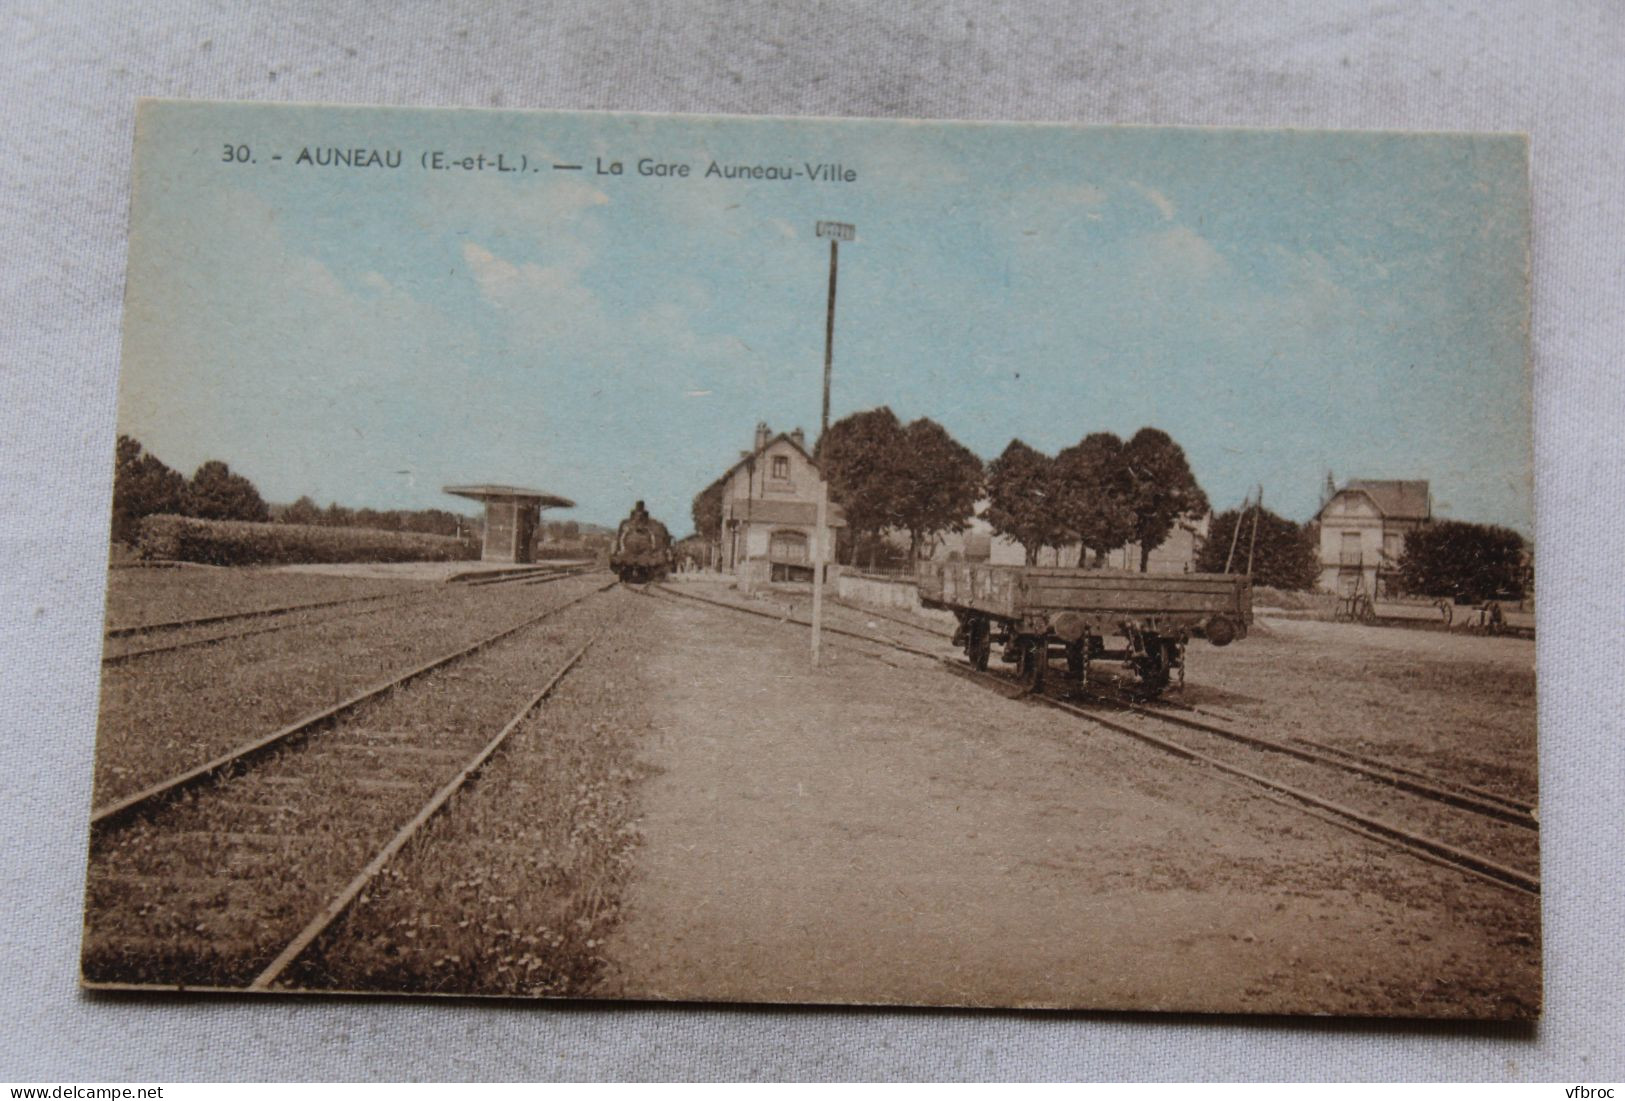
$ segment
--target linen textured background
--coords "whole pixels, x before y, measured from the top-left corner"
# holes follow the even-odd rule
[[[0,7],[0,540],[0,736],[5,914],[0,1078],[18,1081],[364,1078],[1291,1078],[1618,1080],[1625,1075],[1624,750],[1621,746],[1625,454],[1625,14],[1615,3],[1115,3],[634,3],[619,0],[451,5],[271,3],[12,2]],[[1534,209],[1534,355],[1547,1015],[1537,1029],[1308,1020],[675,1006],[89,997],[75,983],[98,667],[133,110],[139,95],[290,101],[1367,129],[1527,131],[1531,136]]]

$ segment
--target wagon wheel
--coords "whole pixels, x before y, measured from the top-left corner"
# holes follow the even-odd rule
[[[991,627],[986,619],[976,618],[969,621],[966,626],[967,637],[965,647],[966,654],[973,668],[978,671],[986,671],[989,664],[991,648]]]
[[[1159,697],[1169,684],[1174,655],[1167,641],[1155,635],[1143,635],[1135,647],[1136,652],[1131,660],[1131,664],[1139,679],[1138,691],[1146,700],[1153,700]]]
[[[1068,644],[1066,652],[1068,671],[1076,690],[1081,694],[1087,686],[1089,662],[1087,648],[1087,637]]]
[[[1021,679],[1031,692],[1043,692],[1048,662],[1048,639],[1040,638],[1026,641],[1021,650],[1020,667]]]
[[[1145,660],[1146,664],[1142,669],[1140,689],[1145,698],[1151,700],[1158,699],[1170,683],[1170,670],[1165,659],[1160,661],[1156,657],[1148,655]]]

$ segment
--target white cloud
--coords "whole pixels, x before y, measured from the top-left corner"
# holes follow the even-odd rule
[[[1137,192],[1154,205],[1160,213],[1164,220],[1172,221],[1177,213],[1175,205],[1165,194],[1154,188],[1136,182],[1131,184]]]
[[[1145,253],[1153,269],[1166,269],[1167,274],[1202,280],[1227,271],[1230,265],[1218,250],[1196,231],[1184,226],[1177,225],[1150,234],[1145,240]]]

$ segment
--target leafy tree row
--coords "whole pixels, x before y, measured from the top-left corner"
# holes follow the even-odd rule
[[[133,544],[138,534],[141,519],[149,515],[170,514],[204,519],[283,523],[457,536],[478,524],[447,510],[394,510],[352,509],[333,503],[324,508],[305,495],[292,504],[272,510],[249,479],[232,472],[226,463],[213,459],[202,464],[190,479],[171,469],[131,436],[123,435],[117,441],[113,502],[112,536],[116,540]],[[566,521],[561,528],[576,526]]]
[[[134,542],[142,517],[163,513],[219,520],[267,521],[270,510],[251,481],[231,472],[227,464],[214,459],[203,463],[189,480],[149,453],[133,438],[126,435],[117,440],[113,502],[112,535],[115,540]]]
[[[1126,442],[1111,433],[1093,433],[1050,458],[1017,438],[988,466],[986,487],[989,503],[986,517],[994,531],[1022,544],[1028,564],[1034,564],[1042,548],[1077,544],[1079,567],[1131,542],[1139,545],[1140,571],[1146,571],[1151,552],[1163,543],[1181,519],[1198,517],[1209,511],[1208,499],[1195,478],[1182,449],[1166,432],[1147,426]]]
[[[833,424],[818,444],[815,456],[829,484],[831,497],[844,508],[854,553],[867,544],[872,563],[883,531],[892,530],[908,533],[909,556],[912,561],[941,534],[965,529],[985,488],[982,460],[958,442],[940,425],[925,417],[903,425],[889,408],[883,407],[850,415]]]
[[[477,523],[450,511],[438,509],[416,510],[376,510],[369,508],[352,509],[332,502],[324,509],[308,496],[302,496],[290,505],[276,510],[273,518],[281,523],[333,527],[353,527],[377,530],[444,535],[466,534],[477,529]]]

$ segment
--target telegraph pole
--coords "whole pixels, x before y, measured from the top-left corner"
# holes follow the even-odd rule
[[[848,223],[821,221],[815,225],[816,236],[830,240],[830,253],[821,421],[819,445],[829,429],[830,400],[839,241],[855,241],[855,227]],[[828,531],[828,487],[824,469],[819,467],[819,485],[813,553],[814,563],[811,645],[812,662],[816,669],[821,663],[822,606],[825,572],[829,556],[825,547]]]

